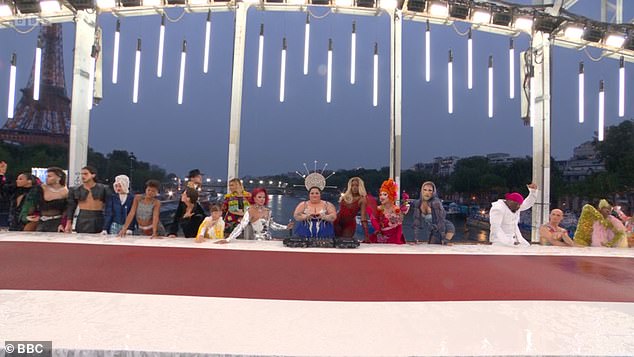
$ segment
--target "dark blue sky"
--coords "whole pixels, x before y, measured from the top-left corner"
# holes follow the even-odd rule
[[[322,19],[312,18],[309,76],[303,76],[303,26],[306,13],[276,13],[251,10],[248,19],[243,101],[240,176],[270,174],[301,169],[302,163],[318,160],[333,169],[357,167],[376,168],[389,165],[389,56],[389,16],[369,17],[331,14]],[[233,26],[234,13],[213,13],[212,18],[212,37],[210,71],[205,75],[202,70],[205,14],[186,14],[179,22],[167,24],[163,78],[156,78],[159,16],[123,18],[119,78],[117,86],[111,83],[113,36],[116,19],[109,13],[98,18],[104,31],[103,54],[104,100],[92,111],[89,145],[102,153],[117,149],[132,150],[139,159],[157,164],[180,175],[195,167],[213,177],[226,177],[227,163]],[[499,151],[521,156],[531,154],[531,130],[519,120],[520,104],[519,73],[516,78],[516,99],[508,99],[508,37],[474,31],[474,89],[468,90],[466,84],[466,38],[457,34],[452,27],[432,25],[432,82],[424,81],[424,23],[404,22],[403,97],[403,168],[441,156],[456,155],[462,157]],[[569,158],[575,146],[592,137],[597,125],[598,80],[604,79],[606,86],[606,125],[614,125],[621,121],[617,114],[618,61],[610,58],[594,63],[581,51],[554,47],[553,73],[552,154],[559,159]],[[5,114],[9,72],[7,63],[13,51],[19,55],[18,88],[25,86],[33,60],[37,31],[24,35],[5,29],[0,32],[0,108]],[[586,62],[586,124],[577,124],[577,69],[580,60]],[[131,104],[135,41],[139,37],[143,39],[142,67],[139,104]],[[182,39],[189,41],[184,105],[177,105],[178,75]],[[288,41],[286,102],[280,103],[278,97],[281,41],[284,35]],[[487,118],[487,59],[493,54],[495,63],[495,117]],[[372,56],[374,41],[380,45],[379,107],[372,107]],[[257,45],[260,22],[265,24],[265,38],[263,88],[256,88]],[[334,40],[333,101],[327,105],[325,98],[328,37]],[[64,24],[64,48],[68,90],[70,95],[74,25]],[[357,84],[349,83],[350,33],[352,20],[357,21]],[[454,115],[447,114],[447,51],[454,50]],[[634,117],[634,65],[626,63],[626,118]],[[581,1],[571,10],[596,19],[600,16],[600,1]],[[528,48],[528,36],[522,35],[516,39],[516,52]],[[634,18],[634,3],[628,1],[624,10],[624,19]],[[179,17],[181,10],[168,11],[171,18]],[[460,31],[467,30],[468,24],[455,23]],[[325,14],[327,9],[313,9],[315,15]],[[591,55],[598,57],[601,51],[590,49]]]

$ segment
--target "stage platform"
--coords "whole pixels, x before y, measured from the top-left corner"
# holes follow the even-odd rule
[[[205,355],[460,355],[634,355],[634,249],[541,247],[509,248],[480,245],[431,246],[427,245],[363,245],[355,250],[286,248],[278,241],[255,242],[239,241],[224,245],[194,242],[190,239],[154,239],[95,235],[20,233],[0,233],[0,340],[52,340],[56,355],[155,355],[190,354]]]

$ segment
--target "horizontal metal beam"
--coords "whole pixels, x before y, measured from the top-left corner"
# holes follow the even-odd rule
[[[112,9],[100,11],[100,14],[110,13],[118,17],[149,16],[162,14],[166,9],[181,8],[186,12],[197,13],[234,11],[236,6],[236,0],[226,2],[215,2],[199,5],[166,5],[151,7],[146,6],[130,7],[119,7]],[[311,5],[292,3],[274,3],[259,1],[250,6],[256,9],[266,11],[292,11],[303,12],[309,8],[325,8],[330,9],[332,13],[367,16],[377,16],[385,11],[379,7],[342,6],[330,5]],[[450,17],[441,17],[433,16],[427,12],[409,11],[406,4],[402,16],[404,20],[419,22],[427,22],[444,25],[451,25],[456,21],[470,24],[473,30],[498,34],[506,36],[518,36],[522,31],[511,27],[488,24],[475,23],[467,19],[454,19]],[[27,26],[36,26],[40,24],[67,22],[72,22],[74,18],[74,12],[65,5],[60,12],[48,15],[34,14],[20,15],[0,18],[0,28],[23,28]],[[552,36],[555,45],[577,49],[592,47],[602,49],[615,56],[624,56],[628,62],[634,62],[634,51],[626,49],[620,49],[610,48],[598,42],[589,42],[582,40],[571,40],[563,37],[563,29],[558,29]],[[576,3],[576,0],[566,0],[563,6],[568,8]],[[482,4],[487,2],[478,2]]]

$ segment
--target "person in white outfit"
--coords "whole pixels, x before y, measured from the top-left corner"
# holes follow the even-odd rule
[[[490,224],[490,242],[495,245],[510,246],[510,247],[519,246],[529,246],[530,244],[527,240],[523,238],[518,225],[520,218],[520,212],[531,208],[536,201],[538,189],[535,183],[528,184],[529,194],[525,199],[521,194],[515,192],[506,194],[504,198],[492,203],[492,207],[489,214]]]

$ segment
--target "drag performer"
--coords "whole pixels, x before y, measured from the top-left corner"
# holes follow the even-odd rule
[[[228,235],[238,226],[249,206],[249,201],[251,197],[250,193],[244,190],[242,183],[239,179],[235,178],[229,181],[229,193],[225,195],[222,210],[224,215],[225,227],[225,234]]]
[[[72,223],[75,211],[79,206],[79,212],[75,226],[76,233],[98,233],[103,230],[104,222],[104,211],[105,203],[109,194],[108,186],[95,182],[97,173],[96,169],[90,166],[85,166],[80,171],[83,184],[72,189],[69,193],[68,198],[67,221],[65,229],[65,233],[70,233],[72,229]]]
[[[402,232],[402,224],[404,215],[409,211],[409,205],[406,198],[404,204],[400,207],[396,205],[396,198],[398,190],[397,184],[391,179],[387,179],[381,186],[379,196],[380,204],[371,217],[372,224],[375,229],[375,233],[369,236],[369,243],[381,243],[402,244],[406,243],[405,238]]]
[[[310,246],[319,246],[330,247],[334,246],[334,240],[335,235],[333,223],[336,218],[336,210],[333,204],[321,199],[321,193],[326,185],[326,179],[320,174],[315,172],[308,175],[305,179],[305,186],[309,192],[309,197],[308,201],[300,202],[297,206],[294,212],[295,224],[294,233],[297,237],[308,240]]]
[[[66,175],[62,169],[58,167],[51,167],[47,169],[46,184],[41,185],[34,188],[29,195],[34,195],[33,202],[35,203],[27,212],[27,219],[31,222],[37,222],[37,231],[42,232],[63,232],[65,225],[69,191],[66,186]]]
[[[226,241],[230,241],[239,237],[242,232],[245,240],[271,240],[271,229],[278,230],[284,230],[292,228],[293,224],[286,225],[278,224],[272,220],[271,211],[266,205],[268,204],[268,194],[264,188],[256,188],[250,193],[253,201],[248,208],[240,223],[232,232]]]
[[[514,246],[530,246],[529,242],[523,238],[518,225],[520,218],[520,212],[531,208],[537,199],[538,186],[534,183],[527,185],[530,194],[524,199],[521,194],[515,192],[506,194],[504,198],[492,203],[492,207],[489,214],[490,224],[490,242],[495,245]]]
[[[592,206],[587,204],[583,208],[574,237],[575,243],[583,246],[628,248],[628,243],[625,227],[621,221],[612,215],[612,206],[607,200],[603,199],[599,201],[598,210]]]
[[[446,213],[441,201],[438,196],[435,184],[430,181],[422,183],[419,200],[414,201],[414,220],[413,224],[415,240],[417,242],[421,241],[431,244],[445,244],[450,241],[455,232],[455,228],[451,222],[446,219]]]
[[[362,179],[358,177],[354,177],[348,180],[347,190],[340,199],[340,205],[336,220],[334,222],[335,235],[338,237],[352,238],[355,233],[357,224],[356,220],[356,216],[360,214],[362,224],[366,241],[369,237],[368,228],[368,216],[366,211],[367,201],[367,193]]]
[[[119,234],[132,207],[134,196],[129,193],[130,181],[127,175],[117,175],[113,186],[115,193],[108,196],[106,203],[105,214],[105,220],[102,234]],[[136,226],[136,222],[134,219],[129,226],[130,230],[125,233],[132,234]]]

